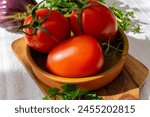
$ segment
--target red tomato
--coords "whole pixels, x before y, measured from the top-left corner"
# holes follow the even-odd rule
[[[83,77],[93,75],[99,72],[101,69],[103,65],[104,61],[102,50],[99,44],[95,38],[87,35],[80,35],[78,36],[67,40],[52,49],[52,50],[49,54],[47,59],[46,66],[50,72],[56,75],[64,77]]]
[[[70,34],[70,28],[68,20],[60,13],[59,12],[46,9],[39,9],[41,10],[37,10],[36,13],[37,17],[39,20],[44,18],[49,12],[50,14],[46,20],[46,21],[41,24],[41,26],[47,30],[49,32],[60,42],[61,42],[69,38]],[[50,50],[58,44],[59,44],[58,42],[54,40],[54,38],[50,35],[40,30],[36,30],[38,31],[32,36],[28,36],[30,35],[25,34],[25,38],[27,41],[28,45],[32,47],[34,49],[41,52],[45,53],[49,53]],[[33,19],[31,15],[30,15],[25,19],[24,24],[24,25],[31,24],[33,20],[31,19]],[[25,32],[29,34],[31,34],[33,30],[34,29],[29,28],[25,28],[24,31]]]
[[[116,17],[115,16],[109,8],[105,5],[99,2],[94,0],[90,0],[89,3],[90,4],[94,6],[85,7],[87,8],[82,9],[80,16],[76,15],[78,14],[77,11],[73,11],[71,15],[70,21],[71,25],[71,28],[74,34],[74,35],[78,35],[84,33],[84,34],[88,34],[95,37],[96,38],[101,42],[101,41],[111,39],[109,40],[113,40],[115,37],[118,29]],[[79,22],[80,20],[80,24]]]

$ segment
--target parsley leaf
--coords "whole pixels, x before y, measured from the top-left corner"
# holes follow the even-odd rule
[[[59,98],[59,99],[66,100],[102,100],[102,97],[98,96],[95,92],[91,92],[83,90],[78,89],[76,86],[77,85],[69,84],[65,84],[61,86],[62,88],[62,90],[60,90],[56,88],[49,88],[48,90],[49,96],[46,96],[43,98],[44,100],[53,99],[55,100]]]
[[[69,84],[65,84],[60,87],[64,90],[63,91],[69,92],[72,91],[76,91],[77,89],[76,85]]]
[[[46,96],[41,99],[45,100],[49,100],[49,98],[50,97]]]
[[[75,1],[76,0],[46,0],[46,3],[42,4],[39,8],[48,8],[54,10],[56,10],[62,13],[63,14],[70,14],[72,11],[73,10],[77,7],[77,5]]]
[[[140,33],[141,29],[140,26],[135,26],[132,31],[135,33]]]
[[[123,10],[116,8],[115,4],[116,6],[116,3],[113,4],[113,5],[109,7],[115,15],[117,19],[118,25],[119,28],[123,30],[128,30],[133,29],[131,31],[135,33],[139,33],[140,31],[140,27],[138,26],[139,27],[134,26],[137,24],[134,24],[133,26],[132,21],[134,17],[134,12],[124,12]]]
[[[56,96],[59,94],[60,90],[56,88],[50,88],[49,87],[48,92],[50,95],[51,100],[52,99],[56,99]]]

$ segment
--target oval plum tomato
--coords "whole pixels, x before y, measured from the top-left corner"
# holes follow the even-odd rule
[[[81,10],[81,13],[80,13],[77,11],[76,10],[72,11],[71,17],[70,18],[71,28],[74,34],[74,35],[78,35],[84,33],[84,34],[88,34],[95,37],[98,41],[108,41],[108,39],[113,40],[115,37],[118,29],[117,22],[116,18],[112,11],[105,5],[95,0],[91,0],[87,3],[92,5],[87,7]]]
[[[103,65],[104,61],[104,59],[101,47],[95,38],[87,35],[81,35],[74,37],[65,41],[52,49],[48,55],[46,63],[46,66],[50,72],[56,75],[64,77],[83,77],[93,75],[99,72],[101,69]]]
[[[47,33],[46,33],[38,28],[35,34],[31,36],[32,35],[28,35],[28,34],[32,34],[33,30],[33,28],[24,28],[24,32],[27,33],[26,35],[25,33],[25,39],[26,39],[29,46],[38,51],[45,53],[49,53],[50,50],[58,44],[63,41],[69,38],[70,34],[70,26],[68,20],[60,13],[56,11],[45,9],[41,9],[36,11],[36,16],[39,21],[43,19],[47,16],[48,16],[47,19],[40,25],[44,28],[50,33],[51,33],[51,35]],[[33,20],[33,17],[34,16],[30,15],[25,19],[24,24],[25,25],[32,24]],[[35,28],[37,24],[36,25],[37,21],[35,24]]]

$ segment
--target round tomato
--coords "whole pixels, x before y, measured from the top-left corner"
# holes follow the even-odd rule
[[[95,38],[87,35],[81,35],[74,37],[65,41],[52,49],[48,55],[47,59],[46,66],[50,72],[56,75],[64,77],[83,77],[93,75],[99,72],[101,69],[103,65],[104,61],[104,59],[101,47]]]
[[[112,11],[105,5],[99,2],[94,0],[90,0],[88,4],[91,4],[91,6],[87,7],[82,9],[81,13],[75,10],[72,12],[70,20],[71,26],[72,32],[73,30],[74,35],[84,34],[88,34],[95,37],[95,38],[101,42],[102,41],[107,40],[108,42],[108,39],[113,40],[115,37],[118,29],[117,22],[116,18]]]
[[[40,21],[46,17],[47,16],[48,16],[46,20],[41,24],[40,25],[44,30],[48,31],[48,33],[44,32],[39,26],[39,23],[35,21],[33,25],[33,17],[34,16],[30,15],[25,19],[24,24],[25,25],[27,25],[32,24],[35,29],[36,27],[36,33],[34,35],[30,35],[33,33],[34,29],[32,28],[24,28],[25,35],[25,39],[26,39],[29,46],[38,51],[45,53],[49,53],[50,50],[58,44],[63,41],[69,38],[70,34],[70,26],[68,20],[60,13],[56,11],[45,9],[41,9],[36,11],[36,16],[38,20],[39,21]]]

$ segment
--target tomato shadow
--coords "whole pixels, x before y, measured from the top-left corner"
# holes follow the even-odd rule
[[[132,92],[134,96],[134,92],[135,94],[134,90],[137,91],[136,89],[138,88],[140,91],[140,99],[144,100],[148,100],[150,95],[150,75],[148,75],[148,71],[150,71],[146,69],[141,67],[138,68],[137,64],[128,64],[128,67],[126,67],[126,63],[122,71],[118,77],[110,83],[102,88],[98,90],[97,91],[98,95],[106,97],[107,100],[107,97],[112,97],[116,96],[115,99],[117,96],[120,97],[124,95],[124,94],[128,94],[128,93],[132,95]],[[149,59],[150,61],[150,55],[147,53],[150,49],[150,38],[146,37],[144,38],[146,39],[138,39],[131,36],[128,36],[129,44],[129,54],[133,56],[133,57],[139,61],[145,66],[149,69],[150,69],[150,64]],[[141,73],[143,74],[144,72],[145,76],[142,76],[145,81],[139,85],[138,82],[141,82],[140,79],[137,80],[135,84],[132,79],[134,74],[137,74],[136,78],[138,78],[141,76]],[[141,72],[137,73],[137,71],[142,71],[141,69],[143,69],[147,70],[146,72],[143,70],[143,73]],[[132,66],[132,68],[136,68],[136,70],[130,69],[130,66]]]

